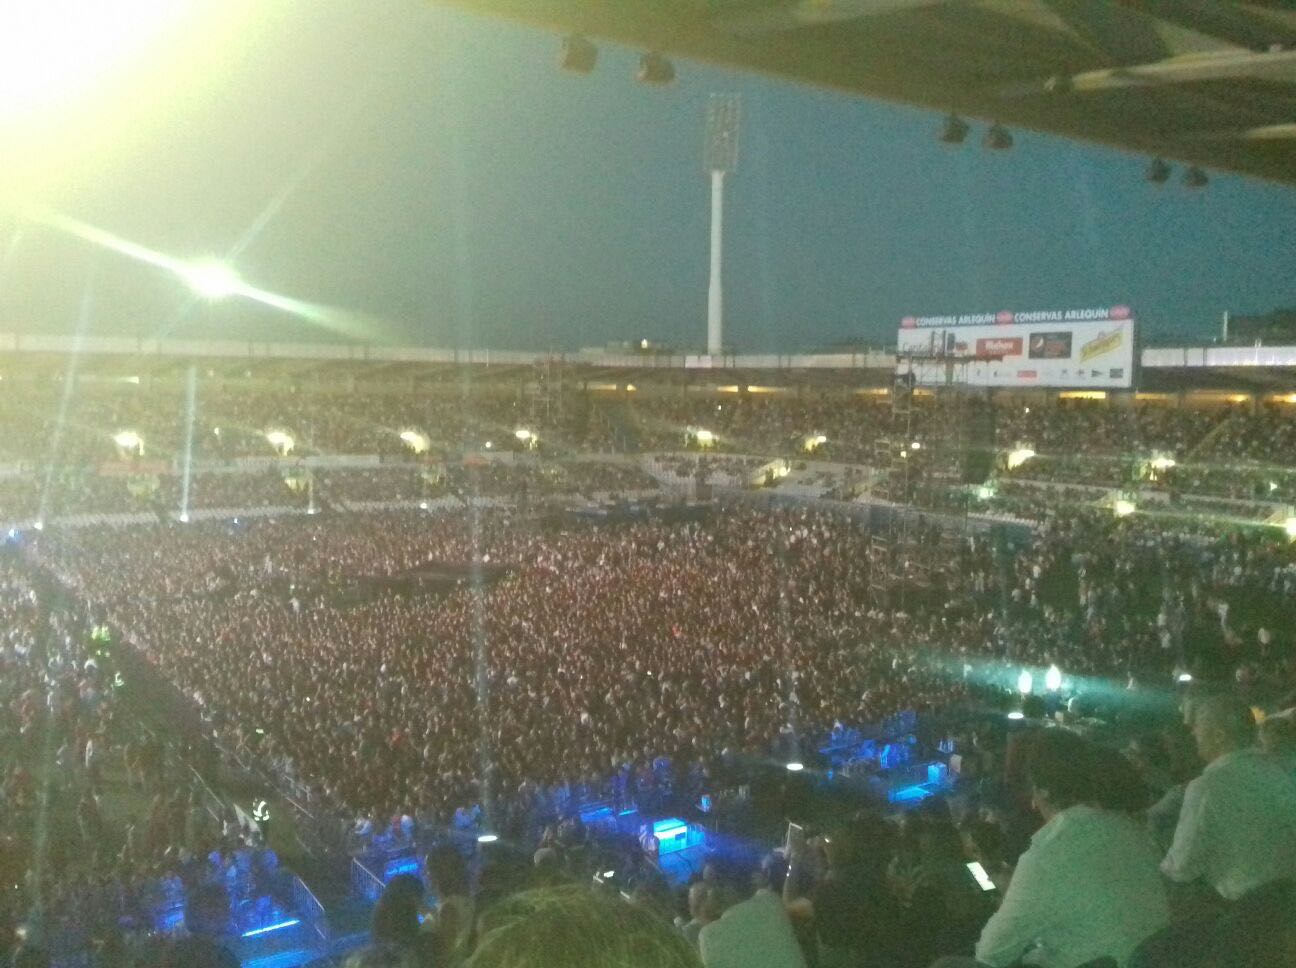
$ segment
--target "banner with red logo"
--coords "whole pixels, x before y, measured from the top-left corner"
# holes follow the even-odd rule
[[[941,385],[952,382],[984,386],[1025,386],[1071,388],[1127,388],[1132,386],[1136,323],[1128,305],[1086,309],[1018,311],[1014,310],[939,316],[905,316],[898,332],[898,371],[913,373],[920,385]]]

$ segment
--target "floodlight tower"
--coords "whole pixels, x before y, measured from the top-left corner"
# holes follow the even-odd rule
[[[707,351],[709,355],[720,355],[723,351],[722,240],[723,232],[723,200],[725,175],[735,169],[737,163],[740,114],[740,100],[737,94],[711,94],[707,110],[707,133],[705,162],[711,178],[711,225],[710,276],[708,294],[708,314]]]

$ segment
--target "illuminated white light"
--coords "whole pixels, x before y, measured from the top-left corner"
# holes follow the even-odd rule
[[[419,431],[411,429],[400,431],[399,438],[416,454],[422,454],[427,452],[430,447],[430,440],[426,435]]]
[[[295,442],[291,435],[281,430],[271,430],[266,432],[265,438],[276,450],[285,455],[294,449]]]
[[[1135,503],[1127,499],[1122,498],[1116,500],[1113,505],[1113,511],[1119,517],[1123,517],[1131,515],[1136,511],[1136,507]]]
[[[196,0],[114,0],[110,3],[89,3],[84,0],[41,0],[35,3],[6,6],[3,29],[0,33],[0,121],[34,114],[58,103],[99,88],[115,74],[121,73],[151,47],[160,43],[197,6]]]
[[[601,876],[605,879],[612,879],[615,875],[615,870],[609,870],[602,872]]]
[[[1017,710],[1012,710],[1007,715],[1008,720],[1020,720],[1024,719],[1024,712]]]
[[[1055,692],[1061,689],[1062,683],[1062,673],[1058,666],[1055,664],[1050,666],[1046,672],[1045,681],[1045,686],[1048,691]]]
[[[130,430],[124,430],[117,433],[113,436],[114,443],[120,448],[124,450],[137,450],[142,452],[143,448],[143,440],[138,433]]]
[[[1029,670],[1022,670],[1017,680],[1017,687],[1019,692],[1024,695],[1030,694],[1033,690],[1034,681],[1033,676]]]
[[[793,761],[786,764],[786,769],[790,772],[800,772],[804,769],[804,765],[798,761]]]
[[[981,500],[989,500],[994,497],[995,493],[993,487],[986,485],[982,485],[977,488],[976,495]]]
[[[1180,683],[1188,683],[1193,681],[1193,676],[1187,672],[1181,672],[1177,677],[1177,681]]]
[[[489,450],[493,448],[493,441],[487,440],[484,445],[485,449]]]
[[[178,517],[178,520],[182,523],[190,523],[190,515],[186,512],[181,512]]]
[[[1158,455],[1153,457],[1150,463],[1151,468],[1159,472],[1163,472],[1176,466],[1176,461],[1172,457],[1164,455]]]
[[[1284,531],[1292,539],[1296,540],[1296,516],[1289,516],[1284,523]]]
[[[698,427],[694,434],[695,438],[700,445],[709,445],[715,443],[715,435],[712,431]]]
[[[478,836],[477,841],[482,844],[490,844],[498,841],[498,835],[491,833],[483,833]]]
[[[286,928],[295,926],[301,923],[299,919],[293,918],[264,927],[251,930],[244,932],[241,936],[245,938],[253,937],[266,934]]]
[[[921,442],[915,440],[910,444],[910,449],[916,451],[921,449]]]
[[[422,510],[427,510],[429,506],[428,501],[421,501],[419,504],[419,508]]]
[[[513,432],[515,437],[519,442],[526,444],[532,444],[536,442],[537,438],[535,434],[530,430],[525,428],[519,428]]]
[[[39,520],[33,523],[33,528],[38,531],[42,531],[44,527],[44,522]]]
[[[1007,468],[1010,470],[1018,468],[1028,461],[1036,456],[1036,452],[1032,449],[1028,447],[1019,447],[1009,452],[1007,456]]]
[[[230,267],[215,261],[204,261],[181,268],[180,273],[185,282],[196,293],[206,299],[217,300],[239,293],[244,287],[238,276]]]

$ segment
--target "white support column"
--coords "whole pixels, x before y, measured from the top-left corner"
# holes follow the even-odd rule
[[[717,356],[723,353],[723,303],[722,270],[723,206],[725,171],[714,169],[711,173],[712,199],[711,220],[710,277],[708,295],[708,331],[707,350],[709,355]]]

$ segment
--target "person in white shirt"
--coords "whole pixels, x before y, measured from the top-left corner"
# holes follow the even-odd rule
[[[986,923],[976,946],[976,964],[1000,968],[1021,963],[1049,968],[1073,968],[1107,956],[1123,968],[1138,945],[1169,924],[1169,904],[1158,869],[1158,854],[1146,830],[1128,814],[1102,806],[1117,787],[1118,754],[1105,751],[1063,729],[1051,729],[1032,738],[1027,758],[1027,773],[1032,789],[1032,803],[1045,821],[1018,862],[999,910]],[[970,965],[967,959],[945,959],[939,965]]]
[[[1190,724],[1202,758],[1207,764],[1201,775],[1188,785],[1172,844],[1161,866],[1168,879],[1180,883],[1204,882],[1226,900],[1235,901],[1256,888],[1279,879],[1296,876],[1296,780],[1280,759],[1254,746],[1257,730],[1252,712],[1237,698],[1222,695],[1206,697],[1193,706]]]
[[[806,968],[806,962],[781,896],[769,891],[761,890],[745,901],[731,907],[718,919],[701,927],[698,938],[698,945],[704,968]]]

